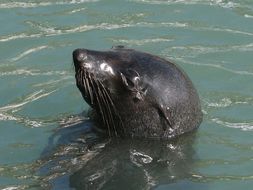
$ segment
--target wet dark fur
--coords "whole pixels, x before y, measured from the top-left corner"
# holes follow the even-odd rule
[[[156,138],[171,138],[196,129],[200,124],[202,120],[202,114],[199,99],[197,92],[188,76],[182,70],[172,63],[153,55],[119,47],[103,52],[84,49],[78,49],[73,52],[73,57],[76,74],[76,84],[85,100],[95,111],[96,115],[95,119],[104,124],[99,124],[99,127],[106,130],[109,136],[155,137]]]

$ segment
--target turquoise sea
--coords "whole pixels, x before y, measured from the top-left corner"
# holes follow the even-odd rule
[[[252,190],[253,186],[253,16],[253,0],[74,0],[0,0],[0,174],[0,190],[57,189],[150,189],[164,190],[168,189]],[[182,137],[177,141],[165,142],[146,140],[119,139],[109,142],[96,136],[88,130],[93,123],[84,117],[88,107],[75,85],[72,51],[80,47],[101,50],[108,50],[114,45],[121,45],[158,55],[175,62],[187,72],[200,94],[204,119],[196,134]]]

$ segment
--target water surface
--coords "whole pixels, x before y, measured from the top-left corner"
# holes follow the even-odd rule
[[[151,189],[228,189],[250,189],[253,185],[253,144],[252,140],[253,118],[253,2],[249,0],[238,1],[220,0],[126,0],[122,1],[112,0],[104,1],[100,0],[39,0],[13,1],[1,0],[0,5],[0,121],[0,188],[5,190],[22,189],[70,189],[70,186],[81,189]],[[74,49],[80,47],[103,50],[119,44],[155,54],[175,62],[185,70],[193,81],[200,94],[204,115],[204,120],[197,133],[171,142],[157,142],[142,140],[125,140],[108,141],[88,131],[93,121],[86,120],[84,116],[89,107],[82,99],[75,84],[71,54]]]

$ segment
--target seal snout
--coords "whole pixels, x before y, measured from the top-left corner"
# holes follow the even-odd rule
[[[75,67],[79,67],[81,63],[82,64],[87,58],[87,50],[83,49],[77,49],[73,51],[73,59]]]

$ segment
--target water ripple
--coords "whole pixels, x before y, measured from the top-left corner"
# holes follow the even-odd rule
[[[32,48],[25,51],[19,55],[11,59],[11,61],[17,61],[30,54],[47,48],[50,46],[37,46],[39,47]]]
[[[78,4],[92,2],[96,2],[99,0],[70,0],[72,1],[67,1],[49,2],[16,2],[4,3],[0,3],[0,9],[4,9],[19,8],[33,8],[45,6],[59,5],[63,5]]]
[[[102,29],[106,30],[117,29],[132,26],[129,24],[122,24],[120,25],[116,24],[112,24],[104,23],[96,25],[81,25],[73,28],[65,29],[57,29],[54,27],[46,27],[39,24],[35,24],[31,22],[27,22],[41,30],[41,32],[32,34],[24,33],[7,35],[0,38],[0,42],[5,42],[18,39],[33,38],[37,38],[45,36],[54,36],[66,34],[77,33],[88,31],[96,29]]]
[[[35,84],[34,83],[33,87],[43,87],[56,86],[56,84],[61,83],[66,80],[70,80],[69,79],[74,77],[72,76],[67,76],[63,75],[66,76],[56,80],[51,80],[46,82]]]
[[[0,108],[0,121],[14,121],[18,122],[23,123],[27,126],[34,127],[40,127],[45,124],[44,123],[40,121],[33,120],[26,117],[19,116],[15,116],[14,113],[18,111],[22,107],[27,104],[42,98],[48,96],[58,90],[53,90],[49,92],[44,92],[44,90],[40,90],[38,91],[33,93],[29,95],[20,101],[1,107]]]
[[[120,43],[130,45],[137,45],[139,46],[144,45],[148,43],[154,43],[165,42],[169,42],[173,41],[173,39],[163,38],[151,38],[153,39],[148,39],[136,40],[132,40],[118,39],[114,39],[112,40],[116,43]]]
[[[26,185],[19,185],[15,186],[8,186],[3,188],[2,190],[23,190],[28,188],[30,186]]]
[[[249,18],[253,18],[253,15],[245,14],[244,17]]]
[[[209,67],[216,68],[222,70],[224,70],[228,72],[240,75],[248,75],[253,76],[253,73],[251,72],[239,70],[236,70],[230,69],[218,64],[204,64],[200,63],[187,60],[181,58],[177,58],[177,60],[183,63],[197,66]]]
[[[233,104],[232,103],[232,102],[230,98],[223,98],[218,102],[208,102],[207,100],[203,100],[208,107],[222,108],[227,107]]]
[[[247,32],[239,30],[238,30],[227,28],[211,27],[204,27],[202,28],[197,29],[199,28],[195,29],[198,30],[202,30],[206,31],[210,30],[208,31],[224,32],[235,34],[240,34],[244,35],[253,36],[253,33],[251,32]]]
[[[13,34],[1,37],[0,38],[0,42],[5,42],[18,39],[31,38],[37,38],[42,36],[43,35],[39,33],[35,34],[21,33],[19,34]]]
[[[248,180],[252,180],[253,178],[253,176],[251,175],[246,176],[226,175],[218,176],[220,175],[212,176],[208,176],[200,174],[192,174],[191,178],[192,177],[193,179],[191,180],[195,180],[205,182],[224,181],[228,182],[231,181],[244,181],[246,182]],[[233,167],[232,165],[231,167]]]
[[[16,121],[14,122],[22,123],[26,126],[33,128],[41,127],[46,125],[48,123],[41,122],[43,121],[38,121],[27,118],[28,117],[14,116],[13,114],[3,113],[0,112],[0,121]]]
[[[74,9],[70,11],[66,12],[66,14],[72,14],[83,11],[84,10],[86,10],[86,8],[77,8],[79,9]]]
[[[88,31],[93,30],[111,30],[124,28],[135,27],[148,27],[152,28],[157,27],[176,27],[174,28],[182,27],[186,27],[189,25],[186,23],[174,22],[150,23],[148,22],[132,23],[113,24],[109,23],[103,23],[92,25],[81,25],[71,28],[67,28],[59,29],[59,27],[55,27],[45,26],[42,24],[29,21],[26,23],[37,29],[38,29],[42,32],[32,34],[24,33],[7,35],[7,36],[0,37],[0,42],[5,42],[18,39],[32,38],[36,38],[46,36],[46,37],[50,36],[65,35],[63,34],[79,33]]]
[[[203,54],[218,53],[223,52],[238,51],[245,52],[249,51],[253,51],[253,43],[248,43],[250,44],[229,45],[217,46],[203,46],[199,45],[189,46],[176,46],[166,49],[161,53],[163,54],[167,54],[172,51],[174,50],[178,51],[182,54],[183,53],[188,55],[185,56],[190,57],[195,57],[198,55]]]
[[[208,1],[202,0],[190,0],[192,1],[186,0],[169,0],[165,1],[159,0],[131,0],[129,1],[140,3],[150,4],[167,5],[179,4],[190,5],[200,4],[207,5],[219,6],[225,8],[232,8],[239,7],[240,5],[239,3],[231,2],[233,1],[217,0],[212,0]]]
[[[51,36],[63,35],[64,34],[79,33],[88,31],[93,30],[112,30],[124,28],[137,27],[144,27],[151,28],[164,27],[181,28],[185,28],[193,30],[202,31],[227,32],[225,33],[239,34],[253,36],[253,33],[228,28],[210,27],[196,27],[193,25],[189,23],[183,22],[161,22],[157,23],[153,22],[144,22],[132,23],[134,22],[117,24],[107,23],[103,23],[91,25],[87,25],[85,24],[70,28],[65,28],[59,29],[59,27],[51,26],[46,26],[40,23],[29,21],[25,22],[35,28],[40,30],[40,32],[31,34],[25,33],[6,35],[8,36],[3,36],[0,38],[0,42],[5,42],[18,39],[32,38],[36,38],[46,36],[46,37]]]
[[[2,72],[1,71],[0,76],[13,76],[13,75],[15,76],[19,75],[26,76],[49,76],[53,75],[51,76],[60,75],[65,75],[65,76],[69,73],[66,71],[50,71],[42,72],[41,70],[37,70],[33,69],[32,70],[22,69],[18,69],[13,71]]]
[[[212,121],[218,124],[226,127],[240,129],[244,131],[252,131],[253,129],[253,122],[247,122],[237,123],[233,123],[225,121],[223,121],[217,118],[213,118]]]
[[[27,104],[39,99],[43,97],[45,97],[53,93],[58,90],[53,90],[49,92],[44,92],[44,90],[40,90],[35,92],[31,94],[30,94],[21,101],[15,102],[17,103],[10,104],[6,106],[0,107],[0,112],[5,112],[7,111],[16,109],[21,107]]]

